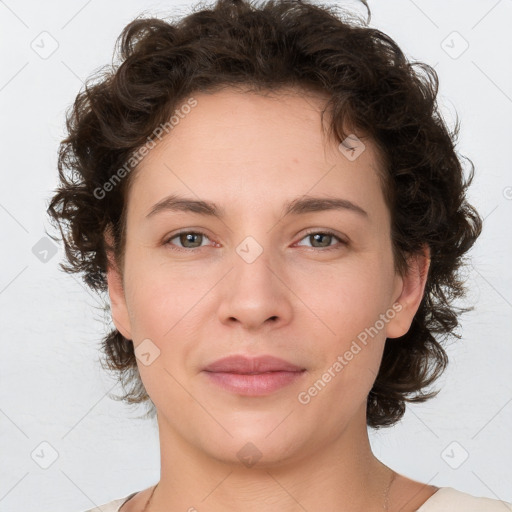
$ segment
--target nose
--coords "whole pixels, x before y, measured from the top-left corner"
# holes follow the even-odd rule
[[[223,281],[221,293],[221,302],[218,312],[221,322],[232,326],[236,324],[249,331],[281,327],[290,322],[293,312],[292,303],[293,293],[290,288],[291,277],[277,256],[272,261],[265,250],[251,262],[251,258],[246,258],[243,252],[235,252],[231,260],[232,266],[231,270]]]

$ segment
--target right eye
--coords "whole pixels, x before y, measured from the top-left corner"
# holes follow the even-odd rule
[[[202,246],[201,244],[204,238],[209,239],[205,233],[197,231],[183,231],[178,233],[174,234],[165,241],[164,245],[169,245],[171,250],[184,251],[190,251],[194,249],[199,248]],[[177,239],[181,245],[182,243],[182,247],[177,246],[171,241]]]

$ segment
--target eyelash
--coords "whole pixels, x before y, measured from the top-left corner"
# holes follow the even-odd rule
[[[201,231],[187,231],[185,230],[174,234],[170,237],[165,240],[164,245],[168,246],[172,250],[180,252],[189,252],[197,250],[203,247],[191,248],[183,248],[172,245],[170,241],[184,234],[198,234],[204,236],[209,239],[207,234]],[[334,237],[338,240],[340,245],[345,246],[349,244],[332,231],[328,230],[318,230],[312,229],[304,234],[304,235],[299,241],[303,240],[309,236],[316,234],[320,234]],[[342,247],[334,245],[322,248],[314,247],[307,247],[308,249],[317,250],[324,252],[335,250],[338,250]]]

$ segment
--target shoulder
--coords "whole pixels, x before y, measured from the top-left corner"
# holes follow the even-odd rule
[[[89,509],[82,512],[118,512],[122,505],[137,493],[135,492],[125,497],[116,499],[100,506]]]
[[[481,497],[477,497],[450,487],[442,487],[437,491],[416,511],[418,512],[504,512],[507,510],[512,511],[512,504],[501,500]]]

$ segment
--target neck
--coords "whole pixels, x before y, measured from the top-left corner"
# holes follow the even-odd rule
[[[185,440],[162,418],[158,415],[161,453],[161,477],[147,512],[157,512],[179,510],[207,510],[211,512],[233,512],[243,510],[247,512],[293,512],[335,510],[342,512],[356,511],[375,512],[385,510],[385,498],[393,472],[373,456],[368,437],[364,413],[335,438],[326,444],[306,447],[302,450],[294,450],[289,457],[268,457],[268,462],[264,463],[264,456],[253,466],[244,465],[236,456],[231,460],[218,460]]]

